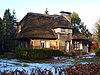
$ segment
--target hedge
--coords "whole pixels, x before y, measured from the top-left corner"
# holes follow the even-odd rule
[[[96,56],[100,56],[100,48],[97,48],[96,52]]]
[[[61,56],[65,54],[59,50],[47,49],[19,49],[17,50],[16,51],[17,58],[24,59],[44,59],[51,58],[53,56]]]
[[[11,52],[11,50],[0,50],[0,55],[4,55],[5,52]]]

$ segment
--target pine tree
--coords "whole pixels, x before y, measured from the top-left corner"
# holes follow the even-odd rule
[[[73,26],[77,31],[78,32],[79,32],[85,35],[86,37],[91,38],[92,35],[86,27],[86,24],[85,26],[83,21],[82,23],[81,20],[78,14],[74,12],[71,14],[71,21],[73,25]]]
[[[81,21],[81,20],[78,14],[74,12],[71,14],[71,21],[74,27],[76,27],[80,25]]]
[[[2,50],[2,46],[3,47],[2,45],[3,41],[3,29],[2,20],[0,16],[0,50]]]
[[[2,39],[2,35],[3,31],[2,20],[0,16],[0,42]]]
[[[9,50],[10,49],[14,46],[12,46],[13,44],[13,40],[12,39],[14,38],[15,30],[16,20],[17,22],[15,15],[15,11],[13,11],[13,14],[10,13],[10,9],[6,9],[4,13],[3,20],[3,34],[4,40],[3,38],[4,42],[4,48]]]
[[[45,14],[49,15],[49,13],[47,12],[49,12],[47,8],[46,7]]]

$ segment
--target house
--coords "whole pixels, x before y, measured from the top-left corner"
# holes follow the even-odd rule
[[[17,26],[16,39],[17,40],[20,42],[20,47],[31,48],[35,49],[36,48],[47,48],[58,49],[62,49],[66,51],[67,52],[71,51],[69,50],[74,50],[81,49],[87,52],[86,47],[87,49],[88,44],[86,42],[84,43],[82,42],[89,40],[84,36],[84,37],[83,36],[81,40],[80,37],[78,41],[78,36],[76,39],[76,34],[73,34],[73,27],[71,23],[71,16],[70,18],[71,13],[69,12],[60,11],[61,15],[51,15],[36,13],[27,13],[27,15],[19,22]],[[83,40],[84,38],[85,37],[86,40]]]

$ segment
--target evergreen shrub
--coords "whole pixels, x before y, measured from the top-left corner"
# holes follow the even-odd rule
[[[42,49],[32,49],[24,48],[26,49],[23,48],[21,49],[16,50],[16,51],[17,58],[24,59],[45,59],[50,58],[54,56],[61,56],[65,54],[59,50],[55,50],[46,48]]]
[[[96,56],[100,56],[100,48],[97,48],[96,52]]]

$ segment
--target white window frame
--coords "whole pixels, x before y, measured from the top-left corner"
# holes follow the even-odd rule
[[[40,48],[45,48],[45,41],[41,41],[40,44]]]
[[[65,29],[61,28],[61,32],[65,32]]]
[[[45,47],[48,48],[50,48],[50,41],[46,41]]]

